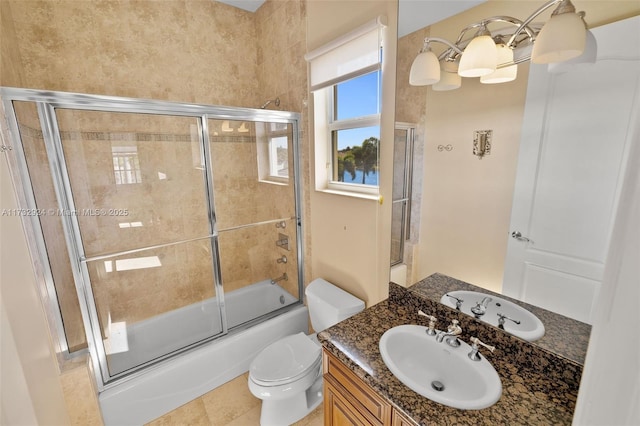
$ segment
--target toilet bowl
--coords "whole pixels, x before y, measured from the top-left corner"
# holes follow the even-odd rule
[[[261,426],[286,426],[298,421],[316,408],[322,401],[322,354],[321,347],[315,335],[306,336],[303,332],[283,338],[270,344],[259,353],[250,365],[248,384],[252,394],[262,400],[261,418],[260,422]],[[315,330],[323,330],[347,318],[364,309],[364,302],[323,279],[317,279],[308,285],[305,292],[312,324]]]

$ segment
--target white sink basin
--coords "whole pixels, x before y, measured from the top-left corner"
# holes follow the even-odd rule
[[[544,326],[540,319],[532,313],[524,308],[509,301],[492,295],[471,291],[460,290],[449,292],[442,296],[440,302],[452,308],[456,308],[456,300],[448,296],[453,296],[463,300],[460,311],[468,315],[473,316],[491,325],[502,328],[507,332],[528,341],[534,341],[539,339],[544,336],[545,330]],[[477,304],[482,302],[485,297],[490,297],[491,301],[487,303],[485,314],[478,316],[471,311]],[[511,319],[505,319],[503,326],[499,327],[499,314],[505,315]],[[515,321],[519,321],[518,325]]]
[[[491,406],[500,398],[502,390],[501,381],[494,367],[481,355],[481,361],[473,361],[467,356],[472,350],[470,346],[464,342],[457,348],[450,347],[445,341],[437,342],[436,337],[427,335],[426,327],[415,325],[402,325],[390,329],[382,335],[379,346],[382,358],[389,370],[405,385],[422,396],[439,403],[458,409],[481,409]],[[441,391],[436,389],[442,387]]]

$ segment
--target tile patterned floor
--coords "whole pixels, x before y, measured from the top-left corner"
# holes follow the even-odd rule
[[[261,401],[252,395],[247,387],[248,374],[246,373],[235,379],[147,424],[147,426],[234,426],[259,426]],[[323,413],[322,405],[305,418],[294,424],[294,426],[323,426]]]

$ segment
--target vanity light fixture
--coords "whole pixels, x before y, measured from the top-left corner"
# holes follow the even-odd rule
[[[484,84],[492,84],[508,82],[516,79],[517,75],[517,66],[515,63],[514,65],[506,66],[496,69],[491,73],[480,77],[480,82]],[[513,63],[514,59],[514,51],[506,45],[501,36],[497,36],[493,39],[496,41],[497,63],[500,64]]]
[[[461,57],[458,72],[461,77],[481,77],[492,73],[496,70],[498,63],[498,58],[496,45],[487,27],[485,22],[482,22],[480,28],[466,47]]]
[[[458,71],[457,63],[450,61],[443,61],[442,66],[440,72],[440,80],[432,85],[432,89],[435,91],[445,91],[454,90],[461,87],[462,80],[460,76],[457,71]]]
[[[548,66],[548,71],[552,73],[557,73],[566,72],[570,70],[592,65],[597,61],[597,42],[594,35],[591,31],[587,31],[587,35],[585,49],[582,55],[566,61],[561,62],[551,63]]]
[[[433,90],[450,90],[460,87],[448,74],[442,71],[457,65],[457,75],[463,77],[480,77],[482,83],[488,84],[501,83],[515,80],[517,73],[517,64],[530,60],[539,64],[552,64],[549,68],[556,68],[565,61],[588,62],[595,61],[596,44],[592,34],[587,29],[583,12],[576,13],[576,9],[570,0],[550,0],[539,8],[524,20],[506,16],[494,16],[468,26],[462,30],[456,42],[452,43],[442,38],[425,37],[423,47],[411,66],[410,77],[410,85],[433,85]],[[557,5],[550,18],[543,26],[532,24],[533,20],[549,8]],[[431,42],[438,42],[448,45],[447,49],[438,56],[431,49]],[[501,27],[492,31],[487,26],[502,23]],[[474,34],[470,39],[467,34]]]
[[[444,39],[432,37],[426,37],[423,46],[420,52],[413,62],[410,72],[410,84],[416,86],[431,85],[441,80],[441,67],[439,59],[431,50],[431,42],[437,42],[445,44],[451,49],[457,53],[462,54],[462,51],[455,45]]]

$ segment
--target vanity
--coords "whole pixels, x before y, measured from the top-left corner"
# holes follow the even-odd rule
[[[473,425],[482,424],[571,424],[576,402],[590,327],[578,322],[568,329],[566,337],[555,350],[555,327],[562,327],[565,317],[551,318],[556,324],[547,324],[547,310],[535,311],[551,332],[547,341],[528,342],[438,302],[445,291],[479,289],[473,285],[439,274],[435,274],[406,289],[390,282],[389,298],[338,324],[319,333],[318,337],[323,346],[324,398],[325,425],[416,425],[449,424]],[[496,370],[502,385],[500,398],[489,407],[478,409],[459,409],[435,402],[419,394],[401,382],[388,368],[380,352],[380,341],[385,332],[395,327],[412,324],[428,328],[430,320],[418,311],[437,317],[436,328],[443,330],[455,319],[461,328],[460,340],[468,344],[473,336],[496,348],[492,353],[480,345],[479,352]],[[425,354],[424,363],[429,363],[431,359]],[[572,349],[565,348],[573,345],[579,346]],[[573,331],[580,336],[570,336]]]

